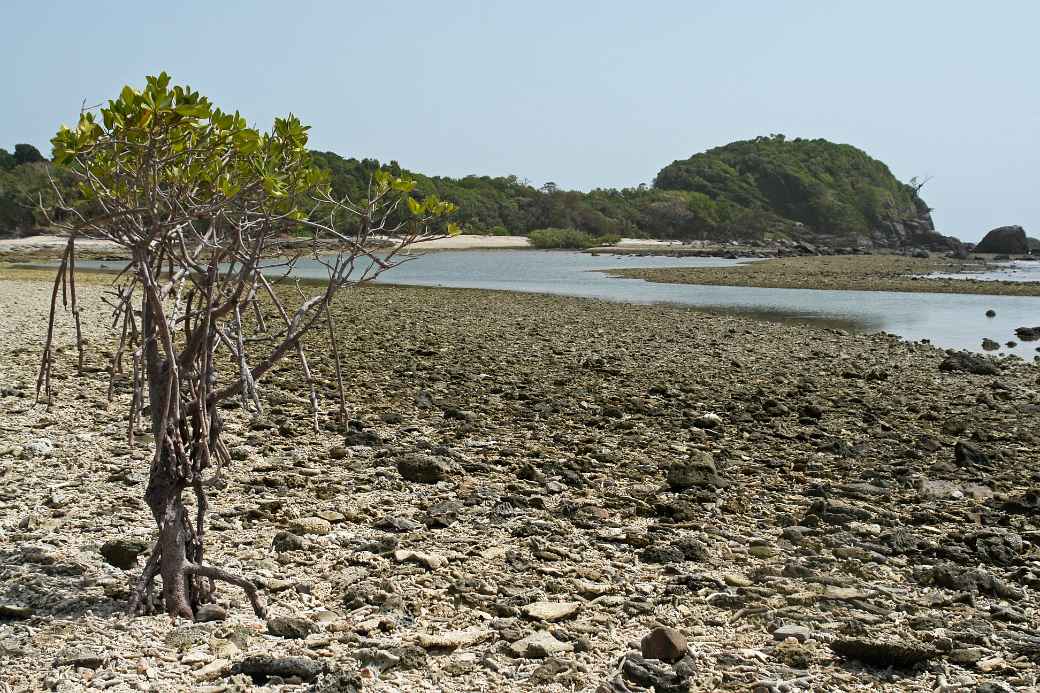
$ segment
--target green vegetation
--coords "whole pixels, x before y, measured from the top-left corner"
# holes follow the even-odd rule
[[[892,228],[893,224],[922,224],[931,229],[928,207],[917,194],[920,187],[899,182],[884,164],[851,145],[835,144],[825,140],[786,139],[782,134],[728,144],[671,164],[660,171],[655,181],[657,189],[686,191],[706,196],[702,208],[709,216],[712,209],[723,203],[736,205],[747,213],[757,213],[763,221],[779,230],[790,231],[793,221],[821,234],[850,237],[867,235]]]
[[[620,241],[620,236],[615,235],[595,236],[573,228],[545,228],[531,231],[528,236],[532,247],[543,249],[584,249],[599,246],[613,245]]]
[[[788,139],[778,135],[728,144],[671,164],[660,170],[653,185],[585,192],[561,190],[553,182],[537,188],[515,176],[446,178],[406,171],[395,161],[347,158],[332,152],[311,152],[312,163],[328,173],[334,193],[356,199],[364,196],[373,173],[381,169],[394,176],[406,175],[416,181],[415,197],[421,200],[429,197],[452,202],[459,208],[452,219],[468,232],[495,235],[525,235],[539,229],[575,229],[595,237],[616,236],[692,240],[789,239],[815,241],[828,239],[852,244],[865,237],[882,244],[899,245],[912,233],[933,234],[928,207],[916,193],[921,186],[899,182],[886,166],[855,147],[821,140]],[[41,222],[32,212],[36,194],[52,195],[46,173],[51,165],[37,160],[20,144],[14,155],[0,150],[0,233],[27,229]]]

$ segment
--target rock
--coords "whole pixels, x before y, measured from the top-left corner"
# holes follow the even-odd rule
[[[721,428],[723,424],[723,420],[718,414],[712,413],[707,413],[694,420],[694,424],[699,428],[713,430]]]
[[[529,618],[549,622],[556,622],[573,616],[577,613],[581,606],[579,602],[565,602],[539,601],[521,607],[522,613]]]
[[[94,650],[82,648],[69,648],[59,653],[54,662],[54,667],[69,666],[80,668],[98,669],[103,665],[106,659],[104,655]]]
[[[964,568],[954,564],[939,564],[918,576],[919,582],[957,591],[975,594],[982,593],[1010,600],[1019,600],[1023,598],[1022,592],[984,570],[976,568]]]
[[[974,251],[978,253],[999,254],[1027,254],[1030,250],[1025,231],[1021,226],[1014,225],[995,228],[987,233],[980,243],[976,245]]]
[[[220,658],[212,661],[206,664],[194,673],[195,678],[200,681],[211,681],[222,677],[224,673],[231,665],[231,660]]]
[[[530,659],[541,659],[565,652],[571,652],[575,648],[572,644],[559,641],[549,631],[538,631],[509,645],[509,651],[516,657]]]
[[[402,478],[408,481],[431,484],[446,480],[451,475],[452,465],[447,461],[441,458],[421,453],[412,453],[399,458],[397,462],[397,468]]]
[[[812,638],[812,632],[807,626],[791,625],[785,625],[778,628],[772,632],[774,640],[783,641],[789,638],[794,638],[800,642],[805,642]]]
[[[987,351],[994,351],[1000,349],[1000,344],[993,340],[985,337],[982,341],[982,348]]]
[[[428,649],[453,649],[478,643],[491,635],[491,631],[475,627],[462,630],[458,630],[429,634],[423,633],[418,636],[418,641],[421,647]]]
[[[947,356],[939,365],[939,370],[945,372],[955,372],[962,371],[980,375],[1000,375],[1000,369],[991,359],[968,352],[962,351]]]
[[[344,445],[348,447],[359,446],[364,446],[371,447],[381,445],[383,441],[379,435],[371,431],[355,430],[349,430],[344,437]]]
[[[227,613],[225,609],[219,605],[215,604],[202,604],[195,613],[195,622],[211,622],[222,621],[226,619]]]
[[[988,309],[985,314],[987,318],[988,317],[991,318],[996,317],[997,314],[995,310],[992,309]]]
[[[1037,341],[1040,340],[1040,326],[1032,327],[1026,327],[1025,326],[1016,328],[1015,332],[1017,337],[1021,340],[1025,342]]]
[[[267,624],[267,629],[270,634],[289,639],[304,639],[309,635],[317,631],[317,626],[313,622],[306,618],[289,616],[275,616],[268,619]]]
[[[989,466],[991,462],[988,456],[976,446],[966,441],[960,440],[955,444],[954,451],[954,456],[955,460],[959,465],[966,466]]]
[[[309,535],[328,535],[332,530],[332,526],[329,521],[319,517],[305,517],[291,521],[288,526],[288,530],[293,534],[300,536]]]
[[[30,618],[34,613],[33,609],[29,607],[16,605],[7,603],[0,603],[0,620],[24,620]]]
[[[448,559],[438,554],[425,553],[407,550],[396,550],[393,555],[396,561],[400,563],[409,562],[421,565],[432,571],[436,570],[448,564]]]
[[[295,677],[305,682],[309,682],[316,678],[323,668],[318,662],[308,657],[298,656],[288,656],[280,657],[261,654],[248,656],[234,666],[233,670],[248,675],[257,683],[266,683],[269,678],[277,676],[283,679]]]
[[[285,531],[279,531],[274,537],[272,546],[275,551],[280,553],[289,551],[300,550],[306,546],[306,541],[300,536],[291,532]]]
[[[863,638],[839,638],[830,643],[831,649],[840,656],[862,662],[869,665],[880,667],[910,668],[918,664],[941,656],[941,652],[934,647],[909,641],[895,643]]]
[[[642,656],[647,659],[655,659],[667,662],[674,662],[686,655],[688,647],[686,637],[680,632],[674,628],[661,626],[655,628],[642,638],[640,646]]]
[[[100,547],[100,552],[105,561],[113,566],[127,571],[137,566],[137,557],[150,548],[148,543],[141,539],[121,539],[108,540]]]
[[[625,678],[645,688],[651,688],[657,693],[688,693],[690,688],[688,679],[693,672],[692,666],[688,664],[690,660],[683,659],[673,667],[644,657],[635,653],[628,653],[622,663],[622,671]],[[626,687],[621,690],[631,690]]]
[[[32,441],[24,446],[22,453],[25,459],[45,458],[53,456],[54,444],[50,439],[45,438],[41,438]]]
[[[688,459],[675,462],[668,468],[666,478],[670,487],[675,490],[683,490],[689,488],[707,486],[722,487],[727,484],[718,474],[711,454],[703,451],[694,450]]]
[[[307,693],[362,693],[363,683],[360,673],[355,671],[335,671],[319,675],[311,686],[307,689]]]

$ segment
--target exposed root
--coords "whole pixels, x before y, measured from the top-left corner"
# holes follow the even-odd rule
[[[184,574],[198,576],[229,583],[242,588],[245,592],[257,617],[261,619],[266,619],[266,611],[261,602],[255,585],[246,578],[229,573],[213,566],[190,564],[183,568]]]

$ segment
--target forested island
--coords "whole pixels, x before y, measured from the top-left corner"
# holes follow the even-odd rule
[[[803,241],[841,247],[891,248],[914,247],[946,249],[957,243],[936,233],[918,181],[900,182],[885,165],[854,146],[818,139],[787,139],[781,134],[727,144],[662,167],[652,184],[620,189],[597,188],[588,192],[563,190],[551,182],[538,188],[517,176],[496,177],[471,175],[461,178],[428,175],[370,158],[346,158],[334,152],[310,152],[314,164],[329,172],[334,192],[360,197],[377,169],[416,180],[418,198],[436,196],[459,206],[452,220],[471,233],[525,235],[544,228],[575,229],[596,237],[639,237],[676,240]],[[53,165],[32,145],[18,144],[13,153],[0,149],[0,234],[23,234],[47,225],[35,206],[55,202],[55,188],[70,201],[78,194],[68,173]]]

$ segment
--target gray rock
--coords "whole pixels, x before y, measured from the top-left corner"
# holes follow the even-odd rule
[[[655,628],[642,638],[640,646],[642,656],[647,659],[655,659],[667,662],[675,662],[682,658],[687,652],[688,644],[685,636],[676,629],[664,626]]]
[[[812,632],[808,627],[791,624],[782,626],[776,629],[772,634],[774,639],[778,641],[783,641],[789,638],[795,638],[800,642],[804,642],[812,638]]]
[[[582,605],[578,602],[562,602],[540,601],[523,606],[521,610],[525,616],[532,619],[550,622],[554,622],[566,619],[576,614]]]
[[[30,618],[34,612],[32,608],[18,605],[4,603],[0,603],[0,620],[22,620]]]
[[[250,676],[255,682],[264,683],[272,677],[276,676],[284,679],[294,677],[306,682],[314,680],[323,669],[322,665],[310,658],[301,656],[294,656],[278,657],[267,655],[252,655],[245,658],[234,667],[236,671]]]
[[[24,459],[44,458],[53,456],[54,444],[50,439],[45,438],[41,438],[32,441],[24,446],[23,451],[23,455]]]
[[[111,565],[124,570],[128,570],[137,566],[137,557],[149,549],[149,545],[146,541],[139,539],[120,539],[108,540],[101,546],[100,552],[105,561]]]
[[[966,466],[970,465],[975,466],[987,466],[991,463],[989,457],[981,450],[972,444],[962,440],[955,443],[954,454],[955,461],[959,464]]]
[[[332,530],[332,526],[329,521],[319,517],[305,517],[291,521],[288,526],[290,532],[297,535],[328,535]]]
[[[307,618],[287,616],[276,616],[268,619],[267,624],[267,629],[270,634],[289,639],[303,639],[317,630],[317,626]]]
[[[280,531],[275,536],[273,540],[273,549],[278,553],[304,549],[307,543],[301,536],[287,531]]]
[[[70,666],[78,668],[98,669],[103,665],[106,659],[104,655],[94,650],[82,648],[69,648],[59,653],[54,662],[54,667],[66,666]]]
[[[1000,368],[989,358],[962,351],[947,356],[939,365],[939,370],[945,372],[967,372],[978,375],[1000,375]]]
[[[1027,254],[1030,250],[1025,231],[1021,226],[1014,225],[995,228],[987,233],[980,243],[976,245],[974,251],[978,253],[1007,254]]]
[[[225,609],[219,605],[215,604],[202,604],[195,613],[195,622],[211,622],[222,621],[226,619],[227,613]]]
[[[670,487],[675,490],[683,490],[687,488],[709,486],[722,487],[727,484],[718,474],[711,453],[695,450],[690,455],[688,459],[675,462],[667,469],[667,481]]]
[[[549,631],[538,631],[509,645],[510,652],[517,657],[531,659],[541,659],[565,652],[570,652],[574,649],[572,644],[559,641]]]
[[[447,460],[427,454],[415,453],[406,455],[398,459],[397,468],[402,478],[409,481],[421,483],[435,483],[445,480],[451,475],[452,466]]]
[[[899,642],[887,642],[864,638],[839,638],[830,643],[830,647],[836,654],[849,659],[854,659],[869,665],[880,667],[910,668],[917,664],[940,657],[941,653],[938,649],[927,645],[906,640]]]

